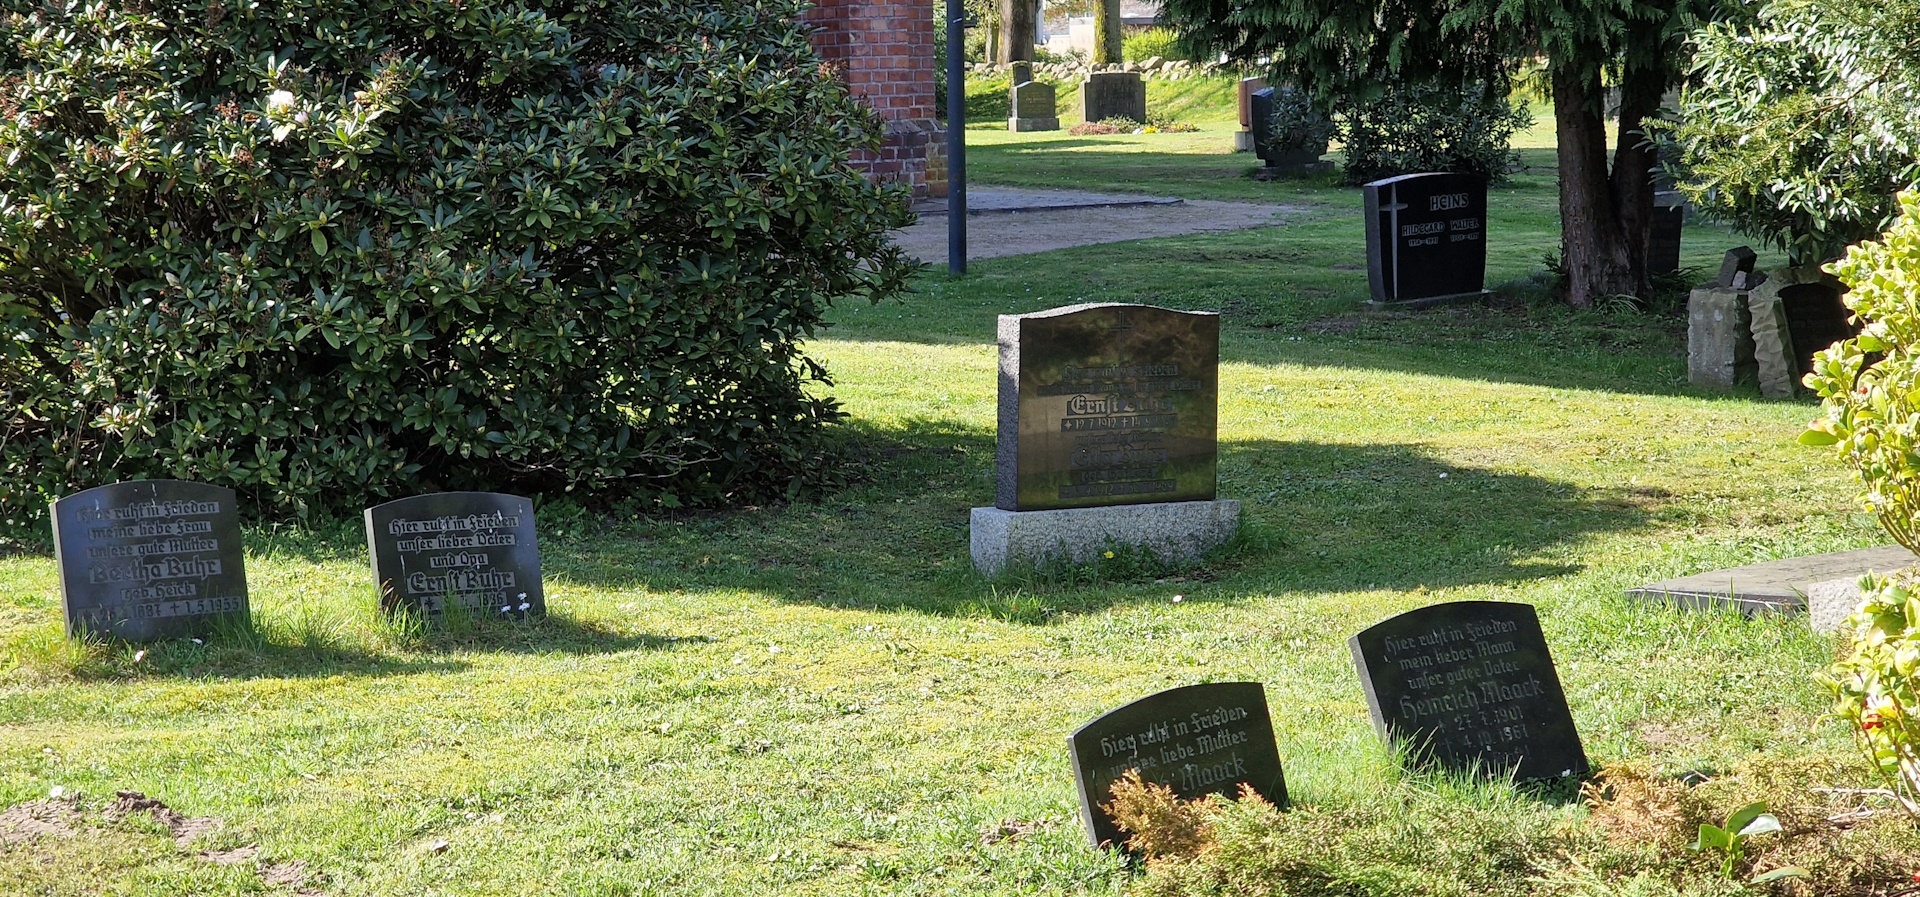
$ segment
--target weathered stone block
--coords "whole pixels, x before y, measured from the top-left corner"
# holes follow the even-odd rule
[[[1091,74],[1083,84],[1083,112],[1086,121],[1093,122],[1118,117],[1144,123],[1147,115],[1144,83],[1137,72],[1101,72]]]
[[[1688,381],[1694,386],[1725,391],[1733,388],[1737,383],[1757,378],[1752,320],[1746,291],[1703,286],[1691,292],[1688,304]]]
[[[1824,634],[1840,631],[1846,618],[1858,608],[1862,598],[1858,585],[1858,576],[1812,583],[1807,589],[1806,596],[1810,627],[1814,632]]]
[[[1227,542],[1238,528],[1242,504],[1234,499],[1156,503],[1031,511],[1010,511],[991,506],[971,509],[971,551],[976,570],[994,576],[1012,565],[1064,562],[1088,564],[1110,545],[1139,545],[1166,560],[1193,559]]]

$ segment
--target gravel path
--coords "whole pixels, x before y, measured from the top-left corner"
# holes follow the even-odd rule
[[[1281,205],[1014,189],[973,186],[968,193],[968,258],[979,259],[1043,252],[1063,248],[1198,233],[1241,230],[1285,224],[1287,215],[1305,209]],[[943,267],[947,260],[947,219],[944,202],[922,205],[920,223],[895,232],[895,240],[911,257]]]

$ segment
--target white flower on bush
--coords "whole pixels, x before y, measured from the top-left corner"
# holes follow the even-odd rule
[[[295,96],[289,91],[283,89],[274,91],[268,98],[267,107],[270,112],[281,112],[293,106],[295,102]]]

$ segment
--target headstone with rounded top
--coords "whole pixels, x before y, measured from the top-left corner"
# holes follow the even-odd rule
[[[235,492],[205,483],[174,480],[142,480],[104,485],[58,499],[52,506],[54,538],[67,630],[72,636],[101,635],[136,642],[210,635],[224,626],[245,625],[249,619],[249,602]]]
[[[519,496],[484,492],[448,492],[415,496],[381,504],[365,511],[365,528],[374,577],[383,610],[412,612],[428,620],[438,620],[454,607],[474,617],[518,619],[545,615],[541,565],[531,501]]]

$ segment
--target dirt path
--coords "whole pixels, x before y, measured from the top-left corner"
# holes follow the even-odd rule
[[[1306,209],[1282,205],[1012,189],[974,186],[969,192],[968,258],[977,259],[1027,254],[1078,246],[1198,233],[1242,230],[1284,224],[1289,215]],[[939,266],[947,262],[948,226],[944,203],[922,207],[920,223],[895,232],[895,240],[912,257]]]

